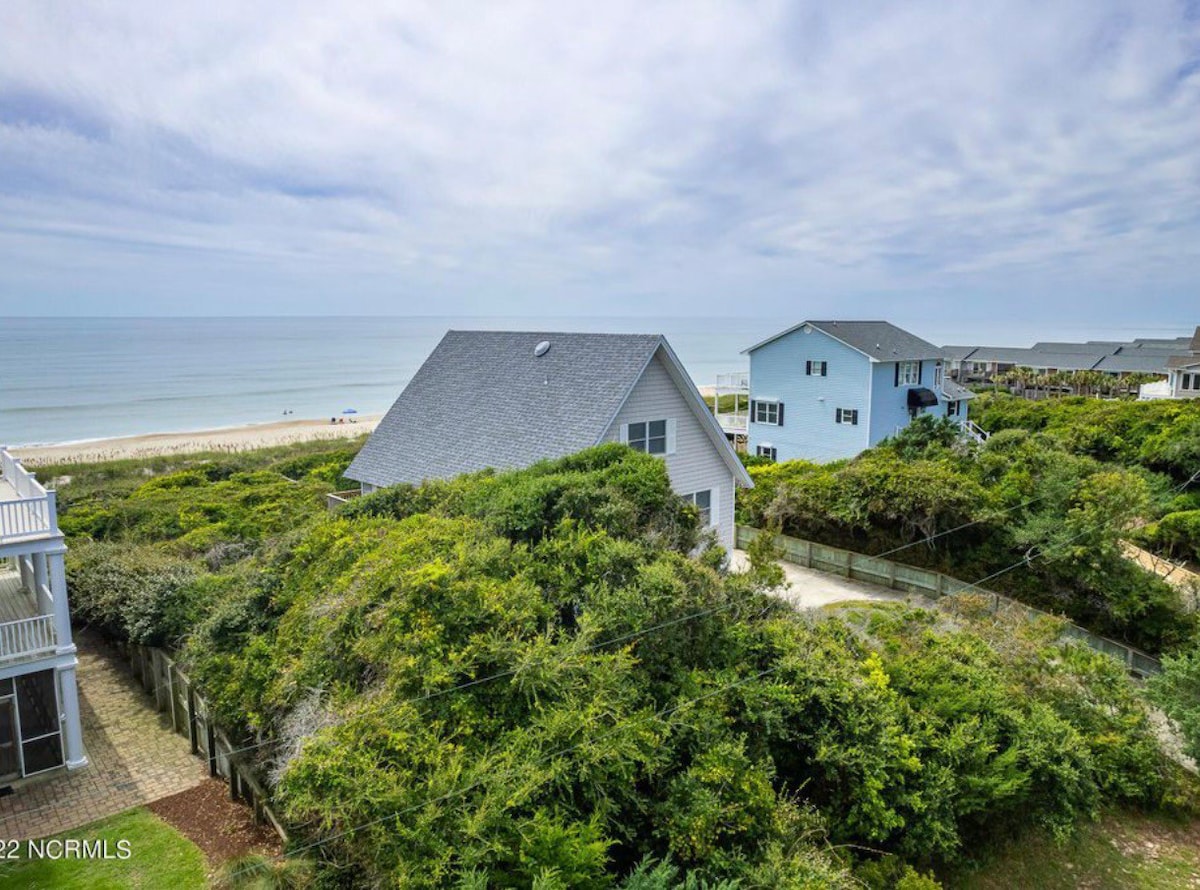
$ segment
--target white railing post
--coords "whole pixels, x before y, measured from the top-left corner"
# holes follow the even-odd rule
[[[46,554],[50,579],[50,590],[54,607],[54,619],[58,650],[61,652],[65,650],[74,651],[72,637],[65,574],[64,551]]]
[[[47,512],[46,519],[51,534],[56,534],[58,531],[58,525],[56,503],[56,491],[52,490],[47,490],[45,503]]]

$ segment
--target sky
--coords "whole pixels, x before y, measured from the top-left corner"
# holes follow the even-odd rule
[[[1104,331],[1189,332],[1200,320],[1200,0],[1114,2],[688,3],[432,3],[8,0],[0,5],[0,319],[5,315],[416,314],[846,317],[952,321],[962,327],[1018,323]]]

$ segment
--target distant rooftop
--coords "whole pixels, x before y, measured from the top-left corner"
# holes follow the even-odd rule
[[[1158,338],[1139,338],[1128,341],[1106,341],[1094,340],[1085,342],[1041,341],[1029,348],[950,345],[942,347],[941,356],[950,361],[994,362],[1036,368],[1051,368],[1061,370],[1097,370],[1111,372],[1132,372],[1165,373],[1168,367],[1177,367],[1181,356],[1189,355],[1189,347],[1200,341],[1200,326],[1194,337]]]

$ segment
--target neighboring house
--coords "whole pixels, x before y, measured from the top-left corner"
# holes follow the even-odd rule
[[[85,766],[76,678],[77,659],[71,631],[64,565],[66,548],[57,521],[54,491],[47,491],[7,450],[0,446],[0,785],[6,786],[19,779],[64,767],[71,769]]]
[[[1200,326],[1198,326],[1187,348],[1187,353],[1173,356],[1168,363],[1168,381],[1170,388],[1170,397],[1179,399],[1188,398],[1200,398]]]
[[[974,394],[945,378],[940,348],[884,321],[805,321],[749,348],[751,408],[748,432],[750,454],[778,460],[803,459],[825,461],[851,457],[902,429],[914,417],[925,412],[950,417],[965,426],[968,401]]]
[[[1021,367],[1043,374],[1059,372],[1096,371],[1116,378],[1142,373],[1167,375],[1169,363],[1173,357],[1187,353],[1187,337],[1166,339],[1142,338],[1129,341],[1039,342],[1028,348],[981,346],[943,346],[942,351],[950,376],[959,381],[990,381],[996,376]]]
[[[425,361],[345,473],[367,493],[386,486],[454,476],[487,468],[508,469],[525,467],[543,459],[558,458],[601,443],[619,441],[663,459],[675,491],[697,505],[704,523],[714,529],[722,545],[732,548],[734,537],[734,497],[737,487],[752,487],[750,478],[666,339],[658,335],[449,331]]]

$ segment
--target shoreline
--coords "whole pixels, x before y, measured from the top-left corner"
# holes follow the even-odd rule
[[[186,431],[156,433],[66,442],[46,445],[11,446],[9,450],[30,468],[75,462],[95,462],[211,451],[236,452],[307,441],[352,438],[372,432],[383,414],[355,415],[354,422],[332,424],[325,418],[262,422],[235,426]]]

